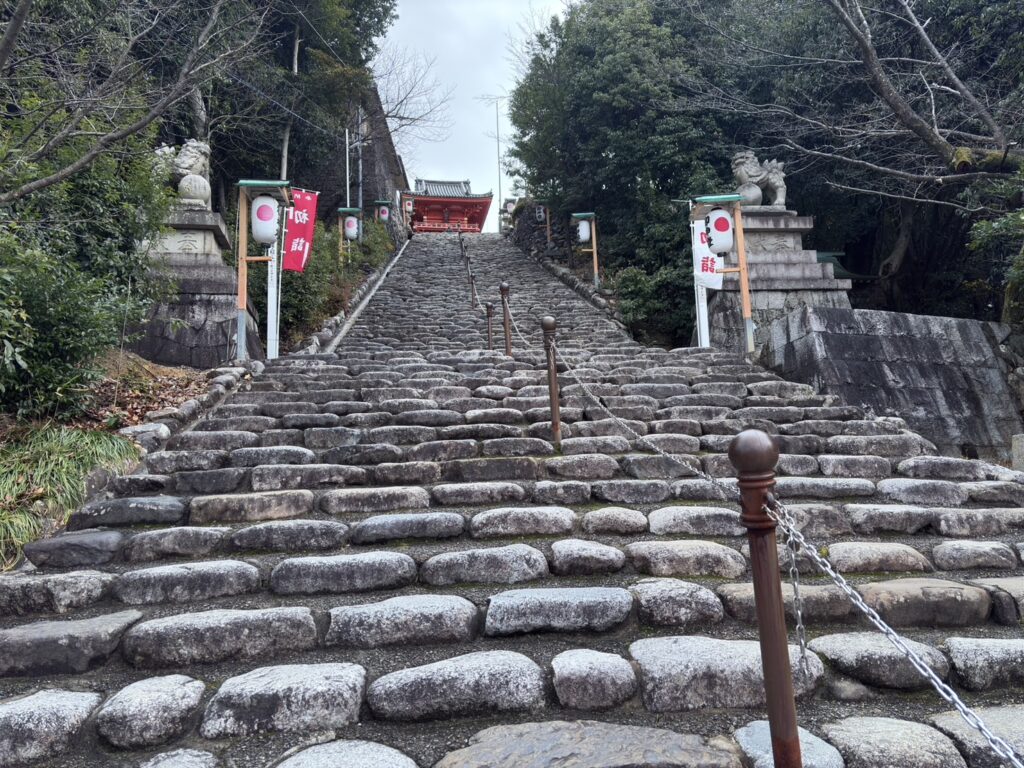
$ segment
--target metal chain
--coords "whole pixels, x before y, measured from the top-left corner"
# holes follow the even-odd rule
[[[533,349],[533,346],[525,337],[520,330],[516,322],[515,317],[511,310],[510,302],[505,302],[509,309],[509,317],[512,325],[517,335],[527,349]]]
[[[900,635],[883,620],[875,610],[867,604],[861,596],[804,537],[797,527],[793,514],[770,493],[763,510],[772,518],[791,540],[796,542],[818,569],[825,573],[846,596],[893,645],[904,654],[915,668],[932,686],[940,696],[954,707],[965,721],[985,738],[994,752],[1000,757],[1009,761],[1013,768],[1024,768],[1023,764],[1005,740],[991,732],[979,716],[964,703],[950,686],[943,681],[916,652],[911,649]]]
[[[802,534],[791,511],[769,492],[763,510],[779,526],[786,538],[786,544],[789,555],[789,573],[794,589],[794,607],[797,639],[800,649],[799,674],[809,675],[806,634],[802,612],[802,601],[799,590],[798,552],[804,552],[815,566],[832,580],[852,603],[899,651],[905,655],[914,667],[932,686],[943,700],[951,704],[965,721],[985,738],[993,752],[1005,760],[1014,768],[1024,768],[1024,764],[1005,740],[992,732],[981,719],[928,665],[863,599]],[[556,356],[587,397],[621,427],[651,450],[683,467],[722,490],[726,497],[739,500],[739,488],[726,485],[713,476],[648,442],[626,422],[610,411],[600,398],[586,384],[573,367],[561,354],[556,343],[553,347]]]

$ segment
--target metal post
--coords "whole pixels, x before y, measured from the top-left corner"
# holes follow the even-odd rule
[[[351,194],[350,165],[350,135],[348,127],[345,128],[345,145],[346,149],[345,164],[346,188],[346,208],[351,208],[351,202],[350,198]]]
[[[551,242],[551,234],[550,211],[546,205],[544,205],[545,215],[546,241],[549,246]]]
[[[492,302],[487,302],[485,306],[487,318],[487,331],[488,351],[493,350],[493,322],[494,306]]]
[[[544,316],[541,321],[541,325],[543,333],[543,341],[547,359],[552,437],[552,441],[556,447],[560,447],[561,439],[560,405],[559,384],[558,380],[555,342],[556,320],[550,316]]]
[[[502,282],[499,287],[503,309],[503,321],[505,344],[505,352],[506,356],[512,356],[511,324],[511,315],[509,303],[509,297],[510,287],[507,282]]]
[[[775,531],[776,523],[764,511],[766,496],[775,483],[774,470],[780,451],[772,438],[761,430],[745,430],[735,437],[730,445],[728,455],[737,472],[742,501],[741,524],[747,528],[768,715],[775,768],[801,768],[802,764],[796,717],[796,709],[782,596]]]
[[[596,216],[591,219],[591,225],[592,231],[591,235],[592,241],[593,266],[594,278],[593,276],[595,290],[600,288],[598,249],[598,242],[597,221]]]

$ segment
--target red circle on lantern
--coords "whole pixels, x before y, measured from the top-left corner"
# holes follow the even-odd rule
[[[272,206],[264,204],[258,207],[256,214],[258,219],[262,221],[269,221],[273,219],[275,214]]]
[[[720,217],[715,219],[714,224],[714,228],[719,232],[725,232],[729,230],[730,226],[729,221],[724,217]]]

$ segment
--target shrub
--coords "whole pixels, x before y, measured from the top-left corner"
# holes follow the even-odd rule
[[[618,309],[626,323],[642,341],[667,343],[674,346],[684,346],[689,344],[693,330],[693,312],[694,304],[692,272],[678,266],[663,266],[651,275],[636,267],[627,267],[614,275],[613,289],[618,297]]]
[[[140,306],[126,298],[102,279],[88,276],[73,261],[51,257],[37,248],[23,248],[9,231],[0,230],[0,283],[6,291],[0,307],[0,331],[6,351],[11,344],[12,352],[4,355],[0,373],[0,408],[21,418],[75,414],[83,408],[90,383],[101,375],[94,362],[97,355],[117,342],[127,314],[129,320],[137,319]]]

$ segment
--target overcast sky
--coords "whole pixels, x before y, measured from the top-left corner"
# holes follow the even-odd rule
[[[520,24],[529,16],[548,17],[562,8],[562,0],[398,0],[398,18],[385,40],[385,45],[420,51],[434,58],[437,79],[456,88],[449,108],[452,125],[448,138],[441,142],[419,142],[403,155],[411,185],[415,178],[450,180],[470,180],[474,193],[492,191],[495,196],[487,220],[486,231],[497,231],[497,209],[501,202],[498,196],[498,168],[494,105],[480,101],[475,97],[507,94],[515,85],[515,69],[509,55],[509,41],[521,39]],[[499,104],[500,132],[503,145],[512,130],[507,118],[507,104]],[[508,198],[512,190],[512,179],[502,176],[501,195]]]

